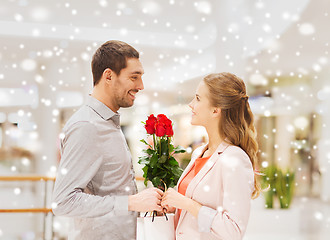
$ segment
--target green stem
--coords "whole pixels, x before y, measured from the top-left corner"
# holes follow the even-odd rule
[[[160,139],[159,146],[159,157],[163,156],[162,155],[161,148],[161,136],[160,138],[159,141]]]
[[[153,139],[154,145],[154,149],[155,151],[157,146],[156,146],[155,133],[154,135],[153,133]]]

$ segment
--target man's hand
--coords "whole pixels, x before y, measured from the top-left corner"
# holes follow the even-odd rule
[[[128,210],[130,211],[145,212],[151,212],[155,210],[156,211],[161,212],[164,210],[161,206],[161,201],[163,194],[163,193],[160,189],[156,188],[148,188],[134,195],[130,195],[128,199]]]

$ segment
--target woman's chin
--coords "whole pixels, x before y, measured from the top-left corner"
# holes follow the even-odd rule
[[[194,121],[192,119],[190,123],[191,123],[191,125],[197,126],[195,125],[200,125],[198,124]]]

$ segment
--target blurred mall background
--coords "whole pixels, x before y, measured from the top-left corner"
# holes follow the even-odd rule
[[[245,240],[273,239],[296,240],[321,240],[330,239],[330,83],[329,53],[330,31],[330,0],[279,0],[275,1],[257,0],[122,0],[72,1],[14,0],[1,0],[0,7],[0,208],[0,239],[52,239],[65,239],[70,224],[66,218],[53,217],[47,211],[51,206],[52,180],[56,173],[60,158],[58,146],[61,129],[70,116],[81,106],[93,87],[90,63],[94,51],[104,42],[111,39],[119,39],[132,45],[141,52],[141,58],[145,71],[144,80],[145,90],[138,94],[134,107],[120,110],[122,127],[131,150],[137,177],[142,177],[141,166],[136,163],[144,145],[138,141],[146,136],[141,122],[151,113],[165,113],[174,121],[175,134],[174,142],[188,148],[188,153],[178,158],[184,168],[194,147],[206,141],[204,129],[190,126],[191,111],[187,105],[194,95],[197,84],[208,73],[225,71],[234,73],[244,79],[250,96],[250,103],[255,114],[260,148],[259,168],[266,173],[263,184],[271,188],[258,199],[253,201],[250,220]],[[36,209],[35,212],[8,212],[8,209]],[[42,177],[28,180],[16,178],[30,175]],[[280,184],[286,187],[287,193],[280,194]],[[282,206],[284,200],[292,203],[287,206]],[[144,188],[139,181],[139,189]]]

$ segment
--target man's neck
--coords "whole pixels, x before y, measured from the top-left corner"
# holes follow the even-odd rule
[[[114,107],[114,105],[111,100],[112,97],[107,94],[100,88],[94,87],[93,92],[92,90],[91,96],[104,104],[114,112],[116,113],[119,109],[119,107]]]

